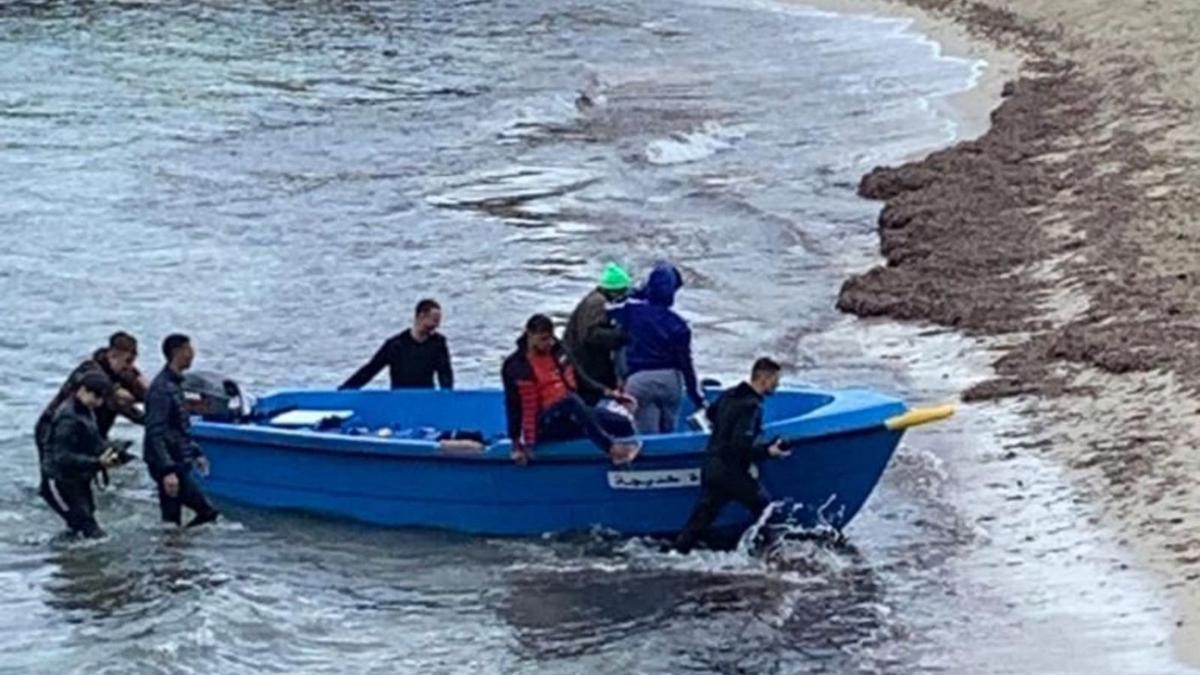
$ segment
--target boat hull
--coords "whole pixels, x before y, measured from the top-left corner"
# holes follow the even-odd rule
[[[395,454],[382,443],[332,446],[312,433],[247,430],[235,426],[197,422],[195,430],[213,469],[204,486],[216,498],[262,508],[298,510],[392,527],[438,528],[482,535],[527,536],[601,528],[627,535],[670,535],[680,530],[698,499],[704,439],[686,435],[648,439],[642,455],[628,468],[616,468],[594,449],[541,453],[525,467],[508,460],[508,442],[497,444],[478,456],[443,455],[431,446]],[[791,519],[805,527],[827,526],[840,530],[853,519],[875,487],[903,433],[873,423],[865,427],[835,430],[800,440],[789,458],[761,463],[761,482],[772,499],[790,502]],[[742,529],[750,524],[750,514],[738,504],[728,505],[716,525],[718,529]]]

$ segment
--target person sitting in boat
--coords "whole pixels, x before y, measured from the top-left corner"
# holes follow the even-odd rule
[[[447,391],[453,388],[453,374],[450,355],[445,337],[438,332],[442,316],[441,306],[434,299],[423,299],[416,305],[413,327],[387,340],[367,363],[342,384],[339,389],[359,389],[368,383],[386,366],[389,370],[391,388],[433,388],[435,374],[440,388]]]
[[[625,330],[631,340],[621,359],[623,365],[624,391],[637,401],[636,426],[640,434],[671,433],[675,431],[683,394],[687,395],[697,410],[705,407],[693,363],[691,347],[692,334],[688,323],[672,309],[676,293],[683,285],[682,278],[676,267],[664,262],[655,266],[644,285],[635,291],[628,300],[609,307],[609,317]]]
[[[616,465],[632,461],[639,449],[638,443],[618,439],[633,436],[634,430],[630,418],[611,410],[609,404],[614,401],[633,408],[637,403],[612,387],[605,387],[574,367],[571,357],[554,335],[554,325],[549,317],[539,314],[528,319],[523,335],[517,340],[517,348],[505,361],[502,368],[508,435],[512,442],[514,460],[523,464],[532,458],[534,448],[539,441],[559,441],[586,437],[610,456]],[[603,400],[598,406],[587,405],[580,390],[590,390]]]
[[[587,294],[575,308],[570,316],[563,335],[563,342],[567,351],[578,366],[578,370],[608,389],[617,389],[619,384],[613,355],[629,341],[627,335],[609,319],[606,309],[608,304],[623,299],[631,285],[631,277],[621,266],[610,262],[605,268],[597,288]],[[590,406],[598,403],[601,392],[588,390],[580,393]]]
[[[790,454],[778,439],[769,443],[761,443],[763,399],[775,392],[779,383],[781,366],[770,358],[760,358],[754,363],[750,380],[728,390],[708,409],[708,417],[713,426],[707,449],[707,456],[701,472],[701,496],[674,545],[682,554],[689,552],[730,501],[737,501],[749,510],[757,521],[770,503],[765,491],[750,473],[751,465],[766,459],[785,457]]]

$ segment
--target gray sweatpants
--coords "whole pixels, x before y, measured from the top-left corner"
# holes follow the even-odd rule
[[[627,393],[635,398],[638,404],[635,416],[635,423],[639,434],[674,433],[682,402],[684,379],[680,370],[660,370],[640,371],[632,375],[627,379],[625,388]]]

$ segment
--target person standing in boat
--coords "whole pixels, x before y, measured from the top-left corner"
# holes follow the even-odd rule
[[[580,372],[609,389],[619,389],[619,382],[615,361],[615,353],[629,341],[626,333],[609,319],[607,312],[607,304],[622,300],[627,294],[631,284],[631,277],[621,266],[610,262],[604,269],[598,286],[577,305],[570,316],[563,335],[564,346],[576,364]],[[587,405],[595,405],[600,399],[601,390],[584,389],[580,393]]]
[[[691,346],[692,332],[686,321],[672,310],[676,293],[683,286],[682,277],[675,267],[667,263],[659,263],[652,271],[645,284],[633,293],[629,299],[609,308],[609,317],[629,335],[629,345],[625,347],[623,355],[625,392],[637,400],[636,420],[638,432],[642,434],[662,434],[675,432],[683,395],[687,395],[697,410],[706,407],[693,364]]]
[[[91,371],[80,377],[69,398],[62,402],[54,412],[48,429],[41,459],[42,482],[39,491],[40,496],[66,523],[71,532],[89,538],[101,537],[105,534],[95,519],[95,505],[91,484],[98,472],[118,466],[122,461],[118,450],[108,446],[98,428],[95,412],[111,396],[113,384],[103,372]]]
[[[220,514],[208,500],[194,475],[195,471],[207,476],[209,463],[191,434],[190,414],[185,404],[183,392],[184,372],[190,368],[194,360],[195,352],[189,337],[179,334],[171,334],[164,341],[161,349],[168,363],[153,381],[147,394],[144,447],[144,458],[157,489],[162,521],[182,525],[182,507],[187,506],[195,514],[188,527],[215,521]]]
[[[750,472],[750,466],[766,459],[786,457],[790,454],[777,439],[769,444],[761,442],[763,398],[774,393],[778,387],[781,368],[778,363],[768,358],[760,358],[754,363],[750,380],[728,390],[707,410],[708,417],[713,426],[706,457],[701,473],[701,496],[683,529],[675,540],[674,547],[683,554],[689,552],[730,501],[737,501],[750,511],[757,521],[770,502],[764,490]]]
[[[387,340],[377,351],[371,359],[340,386],[342,390],[359,389],[368,383],[386,366],[389,370],[391,389],[412,388],[433,388],[435,374],[439,388],[446,390],[453,390],[453,372],[446,338],[438,332],[442,316],[441,306],[433,299],[424,299],[417,304],[413,326]]]
[[[580,386],[595,390],[601,396],[619,404],[634,406],[633,400],[613,388],[606,388],[575,368],[570,355],[555,337],[553,323],[549,317],[539,314],[529,319],[515,351],[505,360],[502,370],[508,435],[512,442],[514,460],[523,464],[532,458],[537,442],[569,440],[586,437],[612,458],[614,464],[628,463],[636,456],[639,446],[628,440],[618,440],[620,436],[633,437],[634,431],[631,419],[602,405],[595,407],[587,404],[579,393]]]

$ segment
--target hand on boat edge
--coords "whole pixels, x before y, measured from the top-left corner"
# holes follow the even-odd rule
[[[614,465],[619,466],[632,463],[640,453],[641,445],[636,443],[621,443],[619,442],[614,444],[610,450],[609,455]]]
[[[782,440],[775,440],[767,449],[768,455],[772,458],[784,458],[788,457],[792,454],[790,450],[785,449]]]
[[[519,465],[526,465],[532,457],[532,452],[519,445],[514,443],[510,452],[510,455],[514,462]]]

